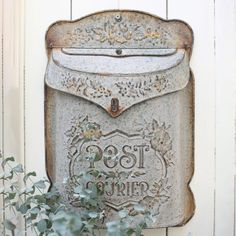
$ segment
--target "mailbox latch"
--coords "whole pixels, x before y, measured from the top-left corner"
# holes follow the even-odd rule
[[[113,113],[117,113],[119,109],[119,102],[118,98],[112,98],[111,101],[111,112]]]

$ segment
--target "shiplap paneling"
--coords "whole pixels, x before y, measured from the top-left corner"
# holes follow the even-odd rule
[[[21,42],[21,34],[20,30],[22,25],[21,18],[18,17],[20,9],[17,7],[20,7],[19,0],[4,0],[3,20],[4,24],[3,29],[3,78],[4,82],[3,87],[4,111],[3,112],[4,127],[3,132],[3,141],[4,157],[13,156],[20,162],[24,162],[24,158],[22,157],[23,141],[22,134],[23,136],[22,123],[23,105],[22,94],[23,82],[22,78],[24,68],[22,62],[22,58],[23,52],[20,52],[21,48],[20,46]]]
[[[107,10],[109,9],[113,9],[117,8],[117,0],[100,0],[96,4],[94,0],[88,0],[84,1],[78,0],[71,0],[72,4],[72,13],[71,18],[74,20],[86,15],[99,11]]]
[[[48,28],[51,24],[58,20],[70,20],[70,1],[68,0],[24,0],[25,8],[24,7],[25,15],[25,82],[24,80],[25,88],[25,92],[24,96],[25,106],[24,112],[25,116],[25,166],[26,172],[35,171],[37,172],[37,178],[41,179],[46,177],[45,156],[44,121],[44,76],[47,63],[47,59],[45,45],[45,35]],[[26,235],[35,235],[29,228]]]
[[[3,40],[2,41],[3,37],[3,0],[0,0],[0,20],[1,18],[0,27],[0,33],[1,37],[0,44],[0,48],[1,52],[0,57],[0,95],[0,152],[3,153],[3,114],[3,75],[2,71],[3,67],[3,44],[2,46]],[[0,210],[0,222],[4,222],[3,221],[4,216],[3,211]],[[4,197],[0,196],[0,209],[3,209],[3,198]],[[3,227],[1,225],[0,227],[0,235],[3,235],[4,233]],[[0,188],[3,188],[3,182],[1,179],[0,184]],[[0,167],[0,173],[3,171],[1,165]]]
[[[17,162],[24,164],[24,133],[23,122],[24,118],[23,107],[23,96],[24,58],[24,46],[23,37],[24,31],[22,26],[24,26],[24,19],[22,13],[22,0],[3,0],[2,5],[3,15],[2,13],[3,21],[2,19],[3,25],[2,29],[3,31],[3,36],[2,40],[3,46],[2,58],[3,62],[2,69],[3,84],[2,89],[2,106],[3,110],[2,115],[3,124],[2,131],[2,149],[4,158],[11,156],[14,156]],[[10,219],[14,218],[14,213],[8,207],[5,211],[5,218]],[[17,222],[18,229],[21,230],[22,226],[23,218],[19,218]]]
[[[143,1],[131,0],[118,0],[119,4],[118,5],[120,9],[125,9],[138,10],[148,12],[156,15],[163,18],[166,18],[166,0],[147,0]]]
[[[191,187],[195,197],[196,203],[196,212],[192,219],[183,227],[169,229],[168,236],[186,236],[190,233],[194,236],[214,236],[214,203],[215,173],[215,77],[214,66],[215,62],[214,53],[214,1],[210,0],[200,0],[196,1],[182,0],[168,0],[168,19],[180,19],[186,21],[193,29],[195,39],[191,61],[191,65],[195,78],[195,172],[191,183]]]
[[[223,236],[221,235],[233,236],[234,234],[234,184],[235,159],[234,138],[234,133],[235,129],[234,124],[235,117],[234,116],[234,110],[236,99],[235,100],[236,76],[236,64],[235,57],[236,53],[235,40],[236,39],[235,34],[236,21],[235,14],[235,2],[231,0],[220,1],[222,0],[215,0],[215,49],[216,71],[215,75],[216,85],[216,181],[215,185],[216,189],[215,202],[215,236]]]
[[[57,20],[70,20],[70,1],[68,0],[25,0],[25,120],[26,138],[25,142],[26,148],[25,153],[26,157],[26,166],[27,171],[37,170],[38,177],[41,178],[46,177],[45,164],[44,123],[44,76],[46,68],[47,60],[45,45],[45,35],[48,27]]]

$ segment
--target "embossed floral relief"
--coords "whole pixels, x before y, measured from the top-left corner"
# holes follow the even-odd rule
[[[69,72],[64,72],[60,74],[62,78],[61,85],[75,94],[84,96],[89,98],[93,98],[110,97],[115,94],[125,97],[129,98],[144,97],[149,95],[149,93],[159,92],[159,93],[163,91],[168,88],[169,84],[169,80],[165,74],[160,75],[156,75],[148,79],[136,80],[131,79],[127,81],[114,82],[114,86],[112,85],[108,88],[98,81],[92,80],[87,77],[83,78],[83,77],[76,76]]]
[[[104,161],[105,166],[111,168],[107,171],[107,175],[111,179],[110,183],[107,179],[106,183],[113,186],[107,191],[108,196],[114,193],[116,184],[111,182],[112,180],[117,179],[131,186],[130,184],[139,182],[128,182],[132,180],[140,181],[140,177],[144,178],[148,174],[145,170],[143,163],[137,162],[136,158],[134,154],[130,154],[133,159],[129,158],[126,156],[122,156],[116,148],[114,143],[108,147],[99,147],[101,138],[107,136],[103,133],[99,124],[90,121],[88,117],[85,117],[76,117],[72,120],[70,129],[65,132],[67,142],[66,145],[68,149],[68,157],[70,160],[70,177],[66,189],[69,202],[75,207],[79,207],[79,199],[76,198],[73,193],[74,189],[77,185],[76,180],[73,179],[75,168],[79,168],[74,165],[78,161],[80,162],[89,161],[88,155],[87,155],[83,155],[82,147],[85,143],[89,143],[93,141],[92,145],[86,147],[86,151],[90,150],[89,155],[93,155],[99,161]],[[160,124],[154,118],[151,123],[144,123],[141,127],[137,129],[141,138],[145,139],[149,143],[161,165],[162,172],[161,176],[157,177],[157,181],[149,180],[154,183],[151,183],[150,188],[143,182],[139,184],[144,194],[142,194],[139,203],[155,210],[157,215],[160,210],[161,206],[169,201],[171,185],[168,178],[168,169],[175,163],[172,148],[172,141],[168,131],[169,128],[164,123]],[[149,147],[145,145],[145,149],[137,149],[134,144],[134,152],[140,151],[145,152],[149,152]],[[117,165],[120,162],[121,168],[113,170],[113,166]],[[134,168],[134,165],[141,165],[141,169],[138,170]],[[109,201],[104,208],[111,210]],[[112,161],[112,166],[107,166],[107,160]],[[105,188],[105,182],[101,180],[100,185]],[[122,161],[126,161],[129,166],[123,166]],[[100,151],[104,148],[104,152]],[[88,148],[93,147],[93,150]],[[121,159],[119,160],[118,154]],[[147,187],[146,191],[143,190]],[[138,186],[136,183],[136,189]]]
[[[88,43],[90,41],[96,41],[102,43],[107,43],[110,45],[120,44],[121,45],[127,43],[131,41],[143,41],[145,40],[153,45],[165,45],[167,40],[170,35],[165,29],[158,26],[154,29],[146,26],[132,23],[127,23],[123,21],[118,21],[110,19],[106,21],[102,25],[95,27],[90,25],[86,28],[82,28],[78,27],[68,32],[64,40],[66,44],[70,43],[75,44],[81,43],[82,44]]]
[[[103,87],[101,83],[97,81],[93,81],[88,78],[89,77],[82,78],[75,76],[69,72],[63,72],[65,73],[61,73],[62,81],[61,83],[63,87],[64,87],[73,91],[74,93],[84,95],[82,96],[94,98],[106,97],[110,97],[111,95],[111,90],[107,88]]]

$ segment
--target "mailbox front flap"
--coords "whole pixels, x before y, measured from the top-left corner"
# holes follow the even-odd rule
[[[115,117],[119,115],[130,107],[145,100],[183,89],[187,84],[190,76],[189,65],[189,59],[187,54],[184,49],[172,50],[165,50],[165,54],[161,53],[156,50],[152,50],[141,52],[137,49],[132,51],[132,55],[129,50],[121,50],[125,56],[121,57],[112,56],[112,51],[103,50],[103,55],[98,54],[97,50],[93,50],[95,54],[89,55],[86,51],[81,54],[69,54],[60,49],[53,49],[50,57],[46,75],[46,81],[47,85],[54,89],[69,93],[88,100],[105,109],[111,116]]]

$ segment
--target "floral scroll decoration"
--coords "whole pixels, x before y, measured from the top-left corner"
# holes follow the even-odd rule
[[[100,82],[91,80],[86,77],[87,78],[82,78],[75,76],[69,72],[63,72],[62,74],[61,72],[62,81],[61,83],[63,87],[64,87],[73,91],[77,94],[82,94],[87,97],[97,98],[104,97],[110,97],[111,95],[111,91],[103,86],[102,86]]]
[[[157,120],[153,119],[151,123],[144,122],[147,124],[143,127],[142,125],[138,130],[144,138],[149,138],[151,146],[155,151],[158,157],[162,164],[163,173],[162,177],[158,182],[154,182],[153,187],[151,191],[154,195],[150,196],[146,196],[139,202],[149,208],[154,210],[156,214],[159,214],[161,206],[169,200],[170,196],[169,190],[172,186],[169,184],[168,173],[169,168],[174,165],[174,154],[172,150],[172,140],[169,134],[168,130],[171,126],[166,126],[165,123],[159,124]]]
[[[148,93],[153,93],[157,92],[160,93],[164,91],[170,87],[170,83],[168,79],[166,74],[156,75],[155,76],[145,80],[131,80],[125,81],[115,82],[112,90],[102,85],[100,81],[96,80],[92,80],[87,77],[83,78],[75,75],[69,72],[64,72],[60,74],[62,78],[61,85],[65,88],[76,94],[79,94],[89,98],[102,98],[110,97],[115,94],[118,94],[123,97],[131,98],[135,98],[148,96]]]
[[[150,146],[154,150],[157,157],[160,161],[162,166],[162,174],[161,178],[153,183],[149,194],[143,197],[139,202],[141,204],[151,209],[158,215],[160,211],[161,206],[167,202],[170,198],[170,188],[173,187],[169,184],[168,173],[168,169],[174,165],[174,155],[172,149],[172,140],[168,132],[169,126],[166,126],[165,123],[159,124],[157,120],[153,119],[150,123],[145,122],[145,126],[139,124],[140,128],[136,129],[139,133],[144,139],[149,140]],[[71,125],[70,129],[65,132],[67,138],[68,156],[70,160],[70,177],[66,187],[67,195],[70,204],[76,207],[79,207],[79,200],[74,195],[74,189],[77,185],[76,181],[73,177],[73,173],[74,163],[75,159],[86,160],[86,157],[80,156],[81,152],[80,147],[81,149],[82,144],[91,141],[99,141],[99,140],[103,134],[100,125],[94,122],[89,121],[88,116],[84,117],[80,117],[72,119]],[[140,172],[129,170],[128,172],[124,172],[124,171],[108,173],[108,175],[113,175],[114,178],[119,178],[126,177],[123,179],[132,178],[136,178],[146,174],[145,171]],[[107,206],[104,207],[109,211],[112,210]],[[129,210],[132,211],[132,208]]]
[[[75,157],[79,154],[80,150],[78,150],[78,146],[79,148],[83,142],[84,143],[93,140],[97,140],[101,137],[102,133],[102,132],[99,125],[95,123],[91,122],[88,121],[88,116],[84,117],[86,118],[79,117],[78,119],[74,118],[72,120],[72,125],[70,129],[66,131],[65,135],[67,136],[68,152],[68,158],[71,159]]]
[[[107,20],[99,26],[95,27],[91,24],[93,26],[83,27],[78,27],[68,32],[64,40],[65,45],[69,43],[76,44],[85,44],[92,41],[103,43],[107,43],[110,45],[120,44],[121,45],[127,43],[131,41],[141,42],[145,40],[145,42],[150,43],[154,46],[157,45],[165,45],[167,41],[170,36],[169,32],[159,26],[154,29],[150,27],[146,27],[144,24],[140,25],[136,23],[131,23],[133,22],[126,23],[123,21],[111,20]]]
[[[153,91],[161,92],[166,89],[169,85],[169,82],[165,75],[157,75],[153,78],[148,79],[150,80],[144,80],[137,82],[132,81],[124,82],[123,81],[115,83],[116,87],[119,88],[119,94],[124,97],[132,97],[134,98],[139,97],[146,96],[148,92],[155,92]]]

